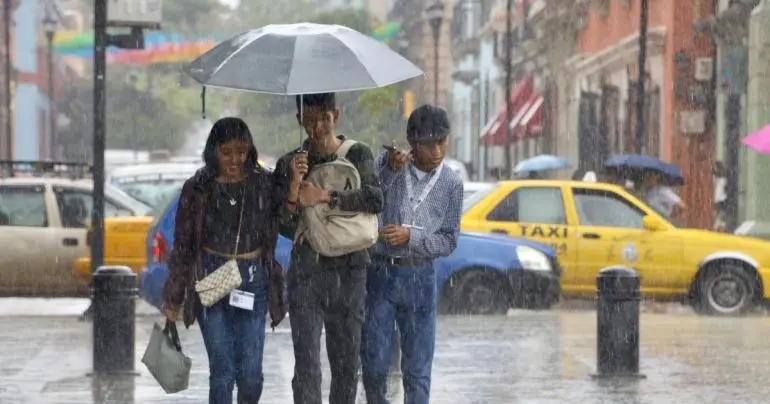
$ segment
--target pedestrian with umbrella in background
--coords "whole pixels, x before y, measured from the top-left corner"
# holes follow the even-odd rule
[[[643,174],[643,200],[654,209],[669,219],[679,215],[686,209],[686,206],[680,197],[672,188],[662,180],[663,176],[660,172],[650,170]]]
[[[712,174],[714,178],[714,195],[713,200],[714,222],[711,230],[723,232],[726,231],[727,199],[727,170],[723,162],[719,161],[716,161],[712,169]]]
[[[613,155],[604,162],[604,169],[620,181],[629,181],[633,183],[634,193],[659,213],[670,219],[685,210],[686,205],[672,188],[684,184],[684,177],[679,167],[654,157],[642,155]]]
[[[519,162],[514,169],[514,173],[517,178],[530,179],[545,179],[548,173],[554,171],[572,168],[570,163],[566,158],[550,155],[539,155]]]

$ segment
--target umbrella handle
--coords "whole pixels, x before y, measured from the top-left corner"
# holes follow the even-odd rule
[[[302,131],[303,129],[302,124],[304,116],[304,98],[303,100],[304,95],[300,93],[299,98],[300,98],[299,107],[299,134],[300,152],[304,151],[303,150]]]
[[[206,87],[204,86],[202,86],[201,96],[202,108],[202,118],[205,119],[206,117]]]

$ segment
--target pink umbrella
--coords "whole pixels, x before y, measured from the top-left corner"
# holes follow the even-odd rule
[[[760,153],[765,154],[770,154],[770,125],[767,125],[762,128],[746,137],[742,140],[742,144]]]

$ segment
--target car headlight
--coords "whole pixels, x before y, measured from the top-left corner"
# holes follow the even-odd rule
[[[550,262],[545,254],[531,247],[525,246],[517,246],[516,251],[517,257],[524,270],[541,271],[551,271],[552,269]]]

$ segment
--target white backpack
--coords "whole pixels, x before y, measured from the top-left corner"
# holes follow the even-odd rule
[[[294,242],[307,241],[316,253],[329,257],[335,257],[366,249],[374,245],[378,238],[378,218],[376,214],[341,211],[338,205],[334,210],[330,208],[328,204],[323,203],[310,207],[303,206]],[[315,165],[305,179],[321,189],[338,191],[357,190],[361,188],[361,179],[358,170],[346,157],[350,147],[357,142],[353,140],[345,140],[336,152],[336,158],[332,161]]]

